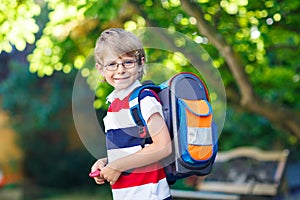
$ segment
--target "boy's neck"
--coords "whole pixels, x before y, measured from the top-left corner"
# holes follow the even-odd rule
[[[118,99],[122,100],[126,97],[136,88],[140,86],[141,86],[141,85],[140,81],[137,80],[134,82],[128,87],[124,89],[118,90],[114,90],[111,94],[107,96],[107,100],[108,102],[112,102],[115,98],[120,98]]]

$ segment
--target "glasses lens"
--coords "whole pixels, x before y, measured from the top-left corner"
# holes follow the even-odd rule
[[[112,71],[116,70],[118,65],[117,63],[110,63],[112,64],[108,64],[106,67],[107,70]]]
[[[123,61],[123,66],[126,68],[130,68],[134,67],[136,61],[134,60],[125,60],[127,61]]]
[[[118,63],[114,62],[107,65],[106,64],[106,68],[105,66],[106,70],[110,71],[114,71],[117,70],[118,66],[121,65],[125,68],[127,69],[132,68],[135,66],[136,61],[134,60],[125,60],[120,63]]]

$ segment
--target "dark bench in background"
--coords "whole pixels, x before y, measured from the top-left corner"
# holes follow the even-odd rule
[[[254,147],[241,147],[228,151],[218,153],[213,169],[211,174],[205,177],[199,177],[195,186],[197,191],[172,190],[173,197],[201,199],[239,199],[242,197],[277,197],[279,189],[285,169],[287,160],[289,154],[289,150],[275,151],[264,151]]]

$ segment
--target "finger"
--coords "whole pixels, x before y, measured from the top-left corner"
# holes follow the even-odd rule
[[[94,164],[91,168],[91,172],[98,170],[98,168],[96,164]]]
[[[106,182],[103,180],[96,180],[94,181],[98,184],[104,184]]]
[[[110,184],[111,185],[115,184],[115,181],[111,181]]]
[[[92,165],[91,170],[92,171],[97,171],[95,170],[99,169],[103,167],[102,161],[100,160],[98,160]]]
[[[111,185],[115,184],[116,181],[115,180],[111,180],[107,182],[111,183],[109,184]]]
[[[98,184],[104,184],[105,183],[105,179],[100,178],[96,177],[98,178],[94,178],[95,182]]]

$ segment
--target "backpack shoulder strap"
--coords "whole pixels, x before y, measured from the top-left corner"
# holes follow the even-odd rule
[[[135,123],[139,128],[139,133],[141,138],[145,138],[147,135],[147,124],[143,117],[141,113],[140,102],[140,95],[144,89],[150,89],[156,92],[158,92],[160,91],[160,87],[156,85],[152,84],[145,84],[147,85],[143,85],[135,89],[131,94],[129,98],[129,102],[130,112],[133,119]]]

